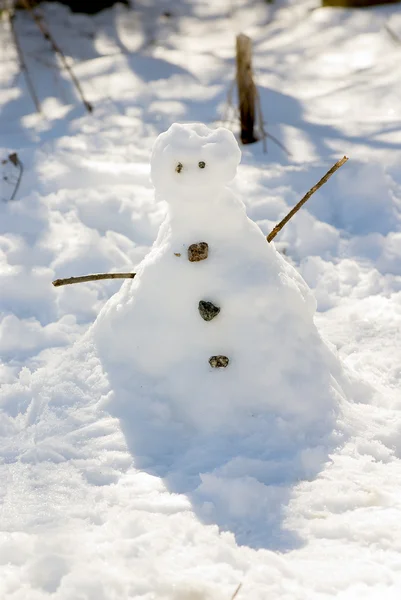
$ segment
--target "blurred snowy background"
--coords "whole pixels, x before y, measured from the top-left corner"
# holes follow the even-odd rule
[[[399,600],[401,585],[401,108],[400,96],[401,4],[359,9],[321,7],[320,0],[135,0],[131,6],[119,4],[93,15],[74,13],[59,3],[43,3],[37,8],[72,69],[93,112],[88,112],[69,76],[28,11],[19,9],[11,22],[8,3],[2,5],[0,27],[0,499],[0,598],[6,600],[229,599],[242,581],[238,598]],[[243,147],[243,160],[233,187],[246,204],[248,214],[266,234],[344,153],[351,158],[276,237],[276,246],[305,278],[317,299],[316,325],[360,383],[343,425],[349,437],[316,476],[314,465],[321,458],[304,455],[314,477],[289,486],[277,472],[263,489],[250,482],[222,498],[220,522],[225,532],[198,519],[187,496],[171,492],[161,478],[136,468],[117,420],[101,411],[107,385],[94,359],[74,355],[73,344],[83,336],[108,298],[121,287],[119,282],[97,282],[53,289],[53,279],[94,272],[134,270],[152,245],[165,212],[164,204],[156,202],[149,179],[149,155],[154,139],[174,121],[226,125],[238,134],[237,116],[226,99],[235,75],[235,36],[242,31],[253,39],[255,78],[268,131],[287,151],[268,138],[266,155],[261,142]],[[223,512],[237,511],[250,532],[269,524],[272,536],[240,546]],[[266,515],[242,514],[242,508],[266,493]],[[37,96],[38,113],[17,55],[15,33]],[[51,410],[46,407],[46,392],[58,386],[58,401]],[[219,486],[218,475],[207,475],[203,486]],[[81,380],[88,388],[77,400]]]

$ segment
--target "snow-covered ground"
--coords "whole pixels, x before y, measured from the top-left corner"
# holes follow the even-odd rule
[[[10,202],[16,166],[1,163],[0,212],[0,405],[0,598],[6,600],[129,600],[198,600],[230,598],[239,583],[243,583],[237,598],[295,600],[330,599],[399,600],[401,589],[401,119],[399,68],[401,48],[388,29],[401,37],[401,8],[391,7],[361,11],[319,9],[317,0],[267,3],[254,0],[151,2],[137,0],[133,12],[119,7],[91,19],[50,3],[43,11],[95,110],[88,116],[67,77],[57,68],[52,52],[27,15],[18,15],[17,27],[45,116],[37,116],[18,65],[7,22],[0,23],[0,161],[15,151],[25,167],[16,199]],[[159,431],[138,412],[111,410],[113,390],[87,332],[109,297],[122,287],[117,281],[52,288],[54,278],[113,270],[135,270],[155,239],[167,207],[155,199],[149,176],[150,151],[157,136],[174,122],[203,121],[211,127],[231,119],[226,99],[234,74],[234,37],[242,30],[254,41],[254,66],[268,131],[286,146],[289,156],[269,138],[267,155],[259,144],[243,148],[243,158],[233,188],[265,235],[336,160],[346,154],[351,158],[277,236],[276,246],[303,276],[317,299],[316,325],[328,343],[335,346],[348,374],[347,397],[328,445],[283,439],[268,458],[252,456],[252,439],[215,436],[189,438],[178,421]],[[286,352],[276,337],[277,353]]]

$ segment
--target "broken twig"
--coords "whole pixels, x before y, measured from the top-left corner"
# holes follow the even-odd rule
[[[8,201],[14,200],[18,191],[21,181],[23,173],[23,165],[18,156],[17,153],[13,153],[8,156],[8,158],[1,161],[2,166],[8,164],[6,163],[10,163],[18,170],[18,174],[15,180],[13,175],[11,178],[7,175],[3,176],[2,179],[10,184],[11,186],[14,185],[12,193]],[[4,198],[5,202],[7,200]]]
[[[15,199],[17,193],[20,185],[23,173],[23,165],[18,156],[17,153],[11,153],[8,158],[11,163],[19,170],[19,174],[15,185],[14,190],[10,198],[11,201]]]
[[[269,243],[274,239],[277,234],[296,213],[307,201],[323,184],[327,182],[330,177],[344,164],[348,161],[348,157],[345,156],[337,162],[319,181],[316,185],[311,188],[305,195],[296,205],[273,229],[266,238]]]
[[[84,282],[103,280],[112,279],[120,279],[129,278],[133,279],[137,273],[106,273],[104,274],[94,274],[83,276],[73,277],[62,279],[57,279],[52,282],[54,287]]]
[[[23,5],[30,13],[32,17],[43,36],[50,44],[53,50],[59,57],[63,66],[68,73],[84,105],[86,109],[91,114],[93,110],[92,104],[87,101],[84,95],[83,91],[79,82],[68,62],[65,55],[44,23],[42,18],[38,16],[34,10],[30,0],[21,0]]]

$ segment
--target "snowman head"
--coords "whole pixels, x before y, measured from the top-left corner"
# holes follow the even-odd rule
[[[193,193],[209,188],[217,189],[233,179],[241,157],[241,153],[235,137],[229,130],[222,128],[212,130],[202,124],[173,124],[169,129],[158,137],[154,145],[151,160],[151,179],[157,191],[161,194],[167,194],[171,192],[178,195],[180,190],[186,190],[191,189]]]

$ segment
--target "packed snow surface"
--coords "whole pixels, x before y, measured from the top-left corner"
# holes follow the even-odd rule
[[[120,6],[95,16],[75,15],[53,2],[40,8],[95,111],[87,115],[71,82],[28,13],[18,11],[15,26],[44,114],[36,114],[18,63],[7,18],[0,25],[0,600],[229,600],[241,582],[237,600],[399,600],[401,585],[401,267],[401,204],[399,75],[401,4],[362,11],[322,9],[318,0],[151,2],[136,1],[133,11]],[[261,143],[243,147],[241,165],[234,138],[218,126],[238,127],[226,98],[235,75],[234,38],[239,31],[252,36],[255,76],[268,131],[287,151],[268,138],[266,156]],[[344,153],[351,158],[268,245],[264,236]],[[53,289],[54,278],[114,270],[138,272],[134,281],[95,282]],[[209,243],[208,259],[194,263],[187,261],[188,244],[202,241]],[[197,307],[201,298],[221,309],[213,320],[204,322]],[[10,202],[19,170],[7,157],[17,151],[24,173],[14,199]],[[219,352],[231,360],[226,368],[212,369],[207,360]],[[170,124],[202,121],[209,127],[172,128]]]

